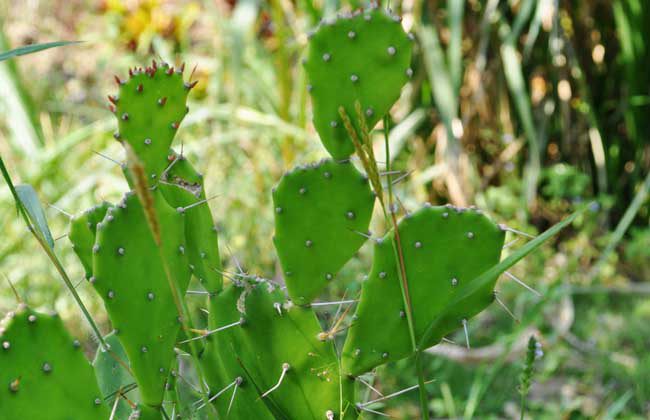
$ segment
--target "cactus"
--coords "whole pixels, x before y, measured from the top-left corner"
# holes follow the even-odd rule
[[[327,418],[329,412],[336,418],[356,418],[353,397],[353,387],[350,378],[340,375],[338,359],[330,335],[322,331],[315,315],[310,308],[293,305],[279,288],[270,282],[262,280],[258,282],[246,281],[232,285],[217,298],[211,308],[229,308],[229,315],[218,319],[224,325],[235,325],[223,334],[214,336],[213,358],[218,358],[228,373],[222,385],[239,379],[241,389],[249,388],[247,396],[242,396],[235,409],[251,411],[242,412],[234,418],[264,418],[260,413],[272,413],[277,418]],[[220,412],[226,413],[228,401],[225,397],[220,404]],[[235,354],[239,366],[228,362]],[[268,411],[262,407],[262,403],[267,405]]]
[[[93,253],[93,277],[90,281],[103,300],[114,327],[128,355],[144,404],[158,407],[162,401],[164,385],[173,356],[173,351],[180,325],[177,312],[173,310],[174,306],[173,296],[168,284],[167,276],[171,277],[181,290],[186,290],[190,277],[189,265],[185,251],[184,215],[166,204],[160,192],[154,191],[152,195],[162,237],[162,257],[145,220],[145,210],[135,194],[127,194],[118,205],[109,209],[103,221],[98,227]]]
[[[166,201],[175,209],[193,207],[185,212],[185,235],[187,246],[187,255],[192,268],[193,274],[210,293],[217,293],[222,289],[223,279],[221,273],[221,262],[219,254],[217,229],[212,217],[209,207],[196,204],[207,200],[203,186],[203,177],[194,169],[186,158],[171,151],[167,157],[169,164],[168,168],[161,176],[160,188]]]
[[[101,222],[104,218],[108,209],[112,206],[110,203],[104,202],[71,219],[68,237],[72,244],[72,248],[84,267],[86,280],[92,278],[92,249],[95,243],[96,229],[97,224]]]
[[[102,395],[111,410],[115,407],[115,418],[128,418],[132,410],[124,397],[137,404],[141,400],[137,386],[128,366],[124,361],[128,361],[128,356],[115,333],[111,333],[104,337],[109,349],[98,349],[93,362],[93,366]]]
[[[495,276],[489,283],[454,305],[450,305],[463,285],[498,263],[505,234],[496,224],[476,210],[465,210],[444,206],[436,207],[426,206],[401,221],[398,226],[415,327],[415,334],[417,341],[422,338],[428,326],[436,322],[435,331],[423,345],[425,349],[438,343],[448,333],[458,328],[466,320],[480,312],[492,302]],[[355,316],[356,320],[350,328],[342,354],[342,364],[345,372],[355,376],[368,371],[381,364],[401,359],[410,355],[412,351],[406,321],[406,312],[401,296],[398,278],[399,262],[395,259],[392,247],[393,232],[375,243],[374,262],[368,279],[363,285],[361,297]],[[376,334],[376,325],[381,325],[384,333]]]
[[[201,361],[205,368],[206,378],[212,390],[211,395],[218,412],[225,418],[241,419],[252,418],[263,420],[269,420],[274,418],[264,402],[258,398],[262,394],[252,382],[246,379],[246,371],[240,360],[243,355],[241,330],[227,326],[238,326],[242,316],[239,310],[240,288],[232,286],[226,288],[217,296],[211,297],[209,302],[210,320],[209,329],[214,332],[206,337],[206,348],[202,357]],[[226,395],[217,396],[222,390]],[[231,403],[231,394],[236,396]]]
[[[0,403],[3,418],[12,419],[56,420],[101,418],[108,419],[109,411],[102,398],[91,365],[85,358],[79,341],[70,337],[58,315],[50,315],[36,312],[21,304],[16,311],[8,314],[0,324],[0,382],[3,388],[0,392]]]
[[[343,265],[349,260],[365,241],[362,235],[367,231],[371,216],[375,198],[370,189],[367,178],[359,173],[350,162],[338,163],[331,160],[325,160],[313,166],[300,167],[284,175],[272,194],[275,208],[275,235],[274,242],[285,276],[288,292],[293,301],[300,305],[307,304],[320,294],[327,283],[331,281]]]
[[[125,146],[129,160],[123,171],[131,189],[117,205],[104,203],[72,219],[69,237],[90,282],[103,301],[115,332],[105,337],[108,347],[98,350],[92,370],[58,318],[35,313],[23,307],[9,319],[0,334],[0,378],[8,387],[0,396],[3,414],[11,418],[50,419],[169,418],[169,410],[185,419],[357,419],[368,404],[357,401],[356,378],[380,365],[415,355],[423,418],[429,418],[419,354],[492,304],[496,277],[577,217],[573,215],[500,262],[505,230],[477,210],[426,206],[396,221],[389,157],[385,165],[388,188],[384,188],[370,133],[396,100],[410,73],[411,41],[395,17],[375,8],[322,23],[311,39],[306,65],[313,102],[315,127],[332,158],[286,172],[272,193],[275,212],[275,243],[288,295],[277,283],[241,272],[230,275],[224,288],[216,230],[201,176],[185,157],[171,149],[175,134],[187,110],[186,98],[194,83],[184,81],[183,66],[177,71],[165,64],[130,71],[129,80],[117,79],[120,94],[108,97],[119,122],[115,138]],[[373,264],[350,325],[344,325],[348,309],[325,331],[312,308],[322,291],[371,235],[368,230],[376,200],[380,205],[388,231],[375,241]],[[194,326],[184,296],[193,275],[208,300],[207,329]],[[361,174],[348,158],[356,151],[365,173]],[[348,329],[342,349],[338,350],[336,336]],[[30,403],[36,394],[40,404]]]
[[[176,70],[165,63],[160,69],[155,61],[150,67],[129,70],[130,77],[126,80],[115,77],[120,89],[117,96],[109,96],[110,106],[118,118],[118,131],[115,132],[114,137],[129,144],[143,164],[146,174],[153,179],[159,176],[167,166],[166,157],[175,135],[184,117],[188,111],[186,104],[187,95],[194,85],[183,81],[184,65]]]
[[[310,38],[308,55],[304,65],[309,78],[308,90],[311,94],[314,112],[314,124],[324,146],[335,159],[346,159],[355,151],[339,114],[339,107],[343,107],[348,115],[357,115],[355,103],[359,102],[368,125],[371,129],[383,117],[399,96],[402,87],[413,73],[409,67],[411,58],[411,41],[400,25],[400,18],[376,7],[363,12],[333,20],[324,20]],[[354,118],[353,124],[359,131],[358,119]]]

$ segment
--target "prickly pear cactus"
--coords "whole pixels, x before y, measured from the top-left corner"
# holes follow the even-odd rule
[[[128,418],[132,411],[131,407],[127,404],[127,399],[135,404],[141,401],[135,380],[128,369],[128,356],[116,335],[112,333],[104,337],[105,342],[109,345],[108,349],[98,348],[93,362],[93,366],[104,401],[111,408],[111,412],[115,406],[115,418],[119,419]]]
[[[193,274],[204,287],[211,293],[215,293],[221,290],[223,283],[221,272],[222,267],[219,253],[217,229],[208,206],[204,203],[206,197],[203,185],[203,176],[196,171],[185,157],[172,151],[167,155],[168,166],[161,176],[159,187],[165,199],[172,207],[177,209],[182,208],[185,215],[185,232],[187,247],[187,253]]]
[[[226,382],[241,378],[243,386],[249,387],[249,394],[266,405],[275,418],[299,419],[357,418],[353,400],[353,381],[340,375],[338,359],[331,338],[321,330],[317,319],[310,308],[296,306],[287,301],[283,292],[270,282],[263,281],[258,283],[247,282],[232,285],[217,299],[222,305],[212,305],[215,309],[221,307],[220,312],[231,312],[227,319],[220,318],[219,322],[239,324],[230,328],[228,334],[218,337],[220,345],[212,349],[223,362],[236,356],[239,367],[231,368]],[[248,404],[247,410],[263,411],[253,400]],[[225,397],[220,404],[222,414],[228,401]]]
[[[143,404],[158,407],[162,401],[165,383],[174,354],[174,347],[180,327],[179,318],[169,280],[175,282],[184,294],[190,278],[189,264],[186,254],[184,215],[166,204],[160,192],[153,191],[153,208],[157,216],[160,229],[162,248],[158,248],[146,220],[145,211],[153,210],[144,208],[135,194],[129,194],[116,206],[109,209],[103,221],[97,228],[96,242],[93,248],[93,269],[94,277],[90,280],[103,301],[118,336],[127,354],[142,397]]]
[[[477,210],[426,206],[397,223],[391,214],[392,188],[383,188],[384,177],[391,186],[390,161],[382,175],[375,159],[370,131],[397,99],[410,74],[411,42],[396,18],[377,8],[322,23],[311,38],[306,63],[316,128],[326,148],[334,159],[296,168],[284,175],[273,192],[276,247],[286,288],[242,271],[225,276],[230,280],[224,288],[217,233],[202,178],[184,155],[173,152],[172,141],[187,110],[186,97],[195,83],[184,82],[182,71],[163,64],[130,71],[129,80],[117,79],[120,94],[108,97],[120,127],[114,136],[125,146],[128,158],[123,168],[131,191],[117,205],[102,204],[71,220],[70,239],[90,282],[103,301],[114,330],[105,340],[111,346],[98,352],[94,364],[98,384],[76,341],[71,340],[60,320],[22,307],[0,325],[0,379],[6,386],[0,393],[0,417],[15,419],[123,419],[158,420],[173,418],[218,419],[356,419],[372,402],[356,402],[356,379],[381,364],[406,358],[438,343],[447,334],[490,305],[497,276],[571,221],[563,222],[500,263],[505,231]],[[324,330],[313,309],[316,305],[349,304],[355,301],[313,302],[366,240],[375,202],[381,205],[388,232],[375,242],[373,265],[350,323],[345,310]],[[192,300],[207,297],[207,329],[196,328],[184,298],[192,275],[197,281]],[[349,160],[355,150],[366,174],[361,174]],[[341,352],[336,348],[338,334],[348,330]],[[422,397],[423,414],[428,402]]]
[[[398,225],[398,229],[412,310],[416,342],[420,341],[427,329],[434,323],[434,332],[422,348],[427,348],[438,343],[448,333],[461,327],[463,322],[485,309],[493,300],[493,290],[496,277],[487,285],[459,302],[455,302],[454,298],[465,285],[499,262],[505,234],[498,226],[479,211],[445,206],[433,207],[427,206],[404,218]],[[376,243],[373,267],[368,279],[363,285],[361,297],[355,316],[355,321],[350,328],[342,354],[342,364],[344,372],[355,376],[368,371],[381,364],[401,359],[413,354],[400,286],[398,269],[399,265],[392,243],[394,232],[390,233]],[[377,326],[381,326],[382,333],[378,334]]]
[[[308,89],[311,93],[314,116],[314,124],[324,146],[335,159],[345,159],[354,152],[354,147],[345,128],[338,109],[342,106],[358,132],[357,101],[370,129],[383,117],[398,98],[402,87],[412,75],[410,68],[412,42],[402,28],[399,17],[391,15],[382,9],[374,8],[364,12],[323,21],[310,38],[308,55],[304,63],[309,79]]]
[[[228,286],[217,296],[211,297],[209,303],[209,327],[211,331],[222,330],[206,336],[206,347],[201,359],[210,389],[210,398],[221,416],[225,418],[270,420],[274,418],[264,402],[259,397],[263,391],[258,390],[253,382],[247,379],[246,371],[241,360],[244,350],[242,344],[241,330],[239,324],[243,317],[238,308],[238,303],[242,291],[240,287]]]
[[[365,241],[364,235],[367,231],[372,213],[375,197],[370,188],[367,178],[359,173],[350,162],[337,163],[331,160],[324,160],[315,165],[299,167],[284,175],[272,194],[275,208],[275,233],[274,242],[284,273],[289,295],[296,304],[303,305],[309,303],[320,294],[341,268],[354,254]]]
[[[85,357],[79,341],[70,337],[59,316],[38,313],[22,305],[16,311],[7,315],[0,324],[0,382],[2,386],[0,393],[1,418],[12,419],[54,420],[85,419],[109,419],[109,410],[102,398],[91,366]]]
[[[129,70],[129,78],[125,80],[115,77],[119,87],[119,92],[116,96],[110,95],[111,107],[118,119],[118,129],[115,133],[115,138],[128,143],[143,163],[147,175],[154,179],[168,166],[165,159],[175,135],[188,110],[186,103],[187,96],[194,84],[183,80],[184,64],[176,70],[165,63],[160,68],[154,60],[150,67]]]
[[[92,249],[95,242],[96,229],[96,225],[104,219],[107,210],[111,207],[110,203],[104,202],[74,217],[71,221],[68,237],[72,244],[72,248],[84,267],[86,280],[92,277]]]

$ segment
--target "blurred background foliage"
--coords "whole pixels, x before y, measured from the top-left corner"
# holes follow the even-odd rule
[[[469,325],[472,350],[446,342],[433,348],[426,361],[432,410],[437,418],[519,418],[517,384],[529,334],[536,334],[546,355],[538,361],[527,403],[530,419],[650,419],[650,200],[650,3],[643,0],[392,0],[389,6],[403,16],[402,26],[416,35],[412,80],[391,112],[390,138],[394,167],[410,174],[396,188],[405,212],[426,201],[436,204],[476,205],[501,222],[534,235],[561,219],[583,202],[596,199],[599,204],[568,231],[517,266],[513,272],[545,295],[541,300],[504,278],[498,283],[499,297],[521,322],[514,321],[496,304]],[[173,63],[187,62],[199,82],[176,142],[205,174],[208,195],[220,194],[211,204],[220,228],[224,263],[233,271],[236,260],[252,273],[278,279],[278,265],[271,239],[273,231],[270,189],[287,168],[326,156],[312,125],[305,75],[300,63],[310,30],[324,17],[365,5],[356,0],[198,0],[192,1],[138,0],[0,0],[0,51],[31,43],[67,39],[85,42],[0,63],[0,153],[16,180],[33,184],[44,203],[60,256],[104,330],[110,329],[99,302],[82,279],[82,270],[67,241],[68,216],[103,200],[116,201],[126,187],[117,164],[125,157],[111,135],[116,125],[107,107],[106,95],[115,91],[112,74],[125,75],[127,68],[158,58]],[[58,310],[69,325],[87,336],[88,350],[95,346],[71,299],[16,213],[7,187],[0,189],[0,314],[12,309],[16,301],[7,281],[33,306]],[[324,299],[355,295],[373,257],[368,246],[345,269]],[[379,369],[374,385],[386,393],[414,384],[414,368],[405,361]],[[417,418],[416,396],[407,394],[388,402],[382,411],[398,418]],[[462,330],[450,340],[463,344]],[[321,310],[324,324],[334,315]]]

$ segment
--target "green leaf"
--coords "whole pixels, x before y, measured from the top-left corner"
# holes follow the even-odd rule
[[[21,47],[4,52],[0,54],[0,62],[8,59],[23,55],[31,54],[37,52],[48,49],[56,47],[63,46],[80,43],[82,41],[57,41],[53,42],[38,44],[33,44]]]
[[[36,192],[31,185],[27,184],[17,185],[15,189],[19,199],[28,214],[33,227],[39,231],[42,236],[47,242],[50,248],[54,249],[54,242],[42,207],[39,200]]]

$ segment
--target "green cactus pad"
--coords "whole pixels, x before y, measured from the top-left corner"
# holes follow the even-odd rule
[[[106,403],[112,409],[115,403],[115,398],[119,397],[120,392],[124,395],[132,402],[138,403],[140,399],[139,393],[133,377],[124,365],[128,366],[128,357],[117,336],[113,333],[104,337],[104,341],[110,346],[110,350],[104,350],[98,347],[93,364],[95,373],[101,392]],[[115,418],[120,419],[128,418],[132,410],[125,398],[121,398],[117,404]]]
[[[183,79],[182,68],[176,71],[165,64],[159,68],[154,61],[154,65],[143,70],[141,68],[129,71],[130,76],[128,80],[123,81],[118,78],[119,88],[118,96],[109,96],[118,119],[118,131],[114,134],[118,140],[128,142],[143,165],[147,174],[153,177],[159,176],[166,166],[165,159],[180,124],[187,112],[186,99],[193,84],[185,83]]]
[[[207,202],[187,209],[185,216],[185,234],[188,247],[187,252],[189,261],[193,268],[193,274],[206,289],[212,293],[220,292],[223,282],[221,271],[222,267],[219,253],[218,234],[208,203]],[[169,167],[168,171],[163,172],[159,186],[167,202],[174,208],[187,207],[206,199],[203,184],[203,176],[196,171],[185,157],[178,155],[172,151],[168,154]]]
[[[300,167],[284,175],[273,194],[275,213],[275,235],[274,242],[285,276],[288,292],[293,301],[300,305],[308,304],[321,293],[326,285],[361,246],[366,241],[363,235],[367,232],[372,212],[375,197],[370,188],[367,179],[358,172],[350,162],[338,163],[331,160],[325,160],[313,166]]]
[[[242,383],[238,388],[236,397],[233,401],[229,416],[234,419],[245,418],[258,418],[262,420],[270,420],[274,418],[260,399],[254,386],[248,381],[244,380],[245,373],[238,361],[238,355],[242,353],[241,342],[241,331],[237,326],[209,335],[206,339],[206,346],[201,360],[212,397],[238,378],[242,378]],[[209,328],[212,330],[240,321],[241,315],[237,309],[237,303],[241,292],[240,288],[231,286],[225,288],[219,295],[210,298],[210,305]],[[225,418],[228,411],[230,392],[227,392],[214,400],[214,404],[220,416]]]
[[[217,337],[221,346],[212,349],[219,352],[224,366],[229,366],[233,352],[243,372],[244,385],[253,388],[256,393],[256,399],[265,402],[276,418],[295,419],[325,419],[330,409],[335,418],[357,418],[353,403],[353,384],[351,380],[339,375],[339,366],[333,343],[323,339],[318,321],[310,308],[300,307],[287,302],[284,293],[267,281],[254,284],[232,285],[214,300],[223,304],[218,306],[222,312],[227,310],[229,318],[219,318],[221,323],[235,322],[241,318],[244,324],[224,331],[229,334]],[[265,397],[261,396],[278,384],[285,364],[289,366],[281,383]],[[231,306],[225,310],[226,304]],[[233,302],[236,309],[232,309]]]
[[[310,39],[308,56],[304,64],[309,78],[308,88],[312,97],[315,126],[326,149],[335,159],[345,159],[355,151],[339,113],[339,107],[343,107],[355,126],[359,131],[358,116],[354,103],[359,102],[369,129],[373,128],[399,97],[401,89],[410,77],[411,41],[402,28],[397,17],[388,15],[383,9],[373,9],[333,21],[324,21]]]
[[[0,416],[4,419],[55,420],[84,419],[108,419],[110,410],[103,402],[91,365],[85,358],[79,342],[71,338],[59,317],[35,312],[21,305],[16,312],[8,315],[0,324]]]
[[[190,276],[189,263],[185,252],[184,215],[168,206],[159,192],[154,190],[152,196],[161,236],[163,260],[154,240],[138,197],[130,192],[122,202],[109,210],[101,225],[97,226],[97,236],[93,251],[93,267],[94,277],[91,281],[103,300],[118,337],[128,355],[144,404],[157,407],[161,403],[170,364],[174,355],[173,350],[180,327],[177,310],[166,274],[165,264],[172,279],[184,295]]]
[[[416,342],[420,341],[427,328],[434,322],[436,326],[431,338],[422,348],[427,348],[437,343],[448,333],[462,326],[462,321],[479,313],[493,301],[493,289],[496,278],[490,283],[451,307],[449,305],[461,288],[491,267],[498,264],[505,235],[499,226],[478,211],[457,209],[450,207],[425,207],[404,219],[398,224],[412,306]],[[369,278],[362,288],[361,298],[342,353],[342,364],[344,372],[356,376],[384,363],[401,359],[413,354],[398,275],[398,267],[392,245],[393,231],[375,245],[374,263]]]
[[[84,267],[86,279],[92,278],[92,248],[95,242],[96,227],[97,223],[101,222],[105,216],[107,210],[112,204],[104,202],[72,218],[68,237],[72,244],[73,249]]]
[[[232,388],[216,398],[213,402],[221,418],[271,420],[275,418],[260,398],[254,384],[245,379],[246,375],[240,363],[239,356],[245,352],[242,347],[241,329],[237,326],[209,335],[206,339],[206,345],[201,360],[212,397],[240,378],[240,383],[231,407]],[[237,305],[242,289],[238,287],[231,286],[225,288],[218,296],[210,297],[209,308],[209,328],[213,330],[223,326],[235,323],[241,319],[241,314],[238,310]]]

